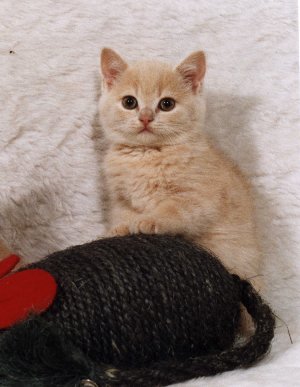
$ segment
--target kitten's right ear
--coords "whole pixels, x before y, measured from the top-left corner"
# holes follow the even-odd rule
[[[111,49],[107,48],[103,48],[101,52],[100,62],[102,75],[106,86],[109,90],[111,88],[117,79],[123,72],[127,68],[127,64],[116,52]]]
[[[197,51],[188,56],[176,69],[182,76],[186,83],[191,86],[194,93],[196,93],[200,90],[203,79],[205,74],[206,68],[206,64],[205,55],[203,51]]]

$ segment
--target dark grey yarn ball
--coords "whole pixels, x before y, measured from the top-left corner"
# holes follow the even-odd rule
[[[274,324],[272,313],[248,283],[230,274],[214,256],[179,237],[136,235],[104,239],[55,253],[28,268],[40,268],[52,273],[58,284],[58,295],[51,307],[39,318],[34,318],[4,333],[0,342],[0,385],[14,386],[3,359],[13,348],[22,353],[22,342],[20,338],[25,336],[36,343],[34,350],[26,354],[26,367],[23,358],[15,359],[21,373],[22,386],[73,386],[84,378],[92,380],[99,385],[142,386],[164,385],[200,376],[210,375],[254,362],[266,352],[273,336]],[[246,305],[256,324],[256,333],[244,347],[233,347],[239,321],[241,301]],[[37,341],[36,333],[39,329],[44,333],[44,341]],[[63,370],[56,363],[54,357],[60,358]],[[27,376],[31,366],[35,378]],[[49,353],[45,356],[45,347]]]

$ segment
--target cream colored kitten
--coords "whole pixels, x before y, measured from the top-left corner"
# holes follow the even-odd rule
[[[260,255],[256,240],[251,197],[248,184],[240,172],[227,157],[211,145],[202,130],[204,115],[204,105],[202,91],[202,84],[205,73],[205,57],[203,52],[195,52],[174,69],[171,65],[154,61],[143,61],[128,65],[119,55],[110,49],[104,48],[101,55],[101,66],[103,78],[103,89],[100,105],[101,123],[109,143],[104,166],[110,203],[108,222],[108,235],[123,235],[131,233],[159,233],[180,234],[213,251],[230,271],[248,279],[259,275]],[[258,289],[261,277],[257,277],[251,281]]]

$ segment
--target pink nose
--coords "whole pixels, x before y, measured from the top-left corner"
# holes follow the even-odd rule
[[[139,120],[145,125],[146,125],[150,122],[154,120],[154,115],[153,111],[149,108],[145,107],[146,108],[142,108],[139,113]]]

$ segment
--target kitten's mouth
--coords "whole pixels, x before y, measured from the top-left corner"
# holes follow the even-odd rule
[[[141,128],[138,133],[140,134],[141,133],[153,133],[153,132],[152,128],[148,126],[145,126]]]

